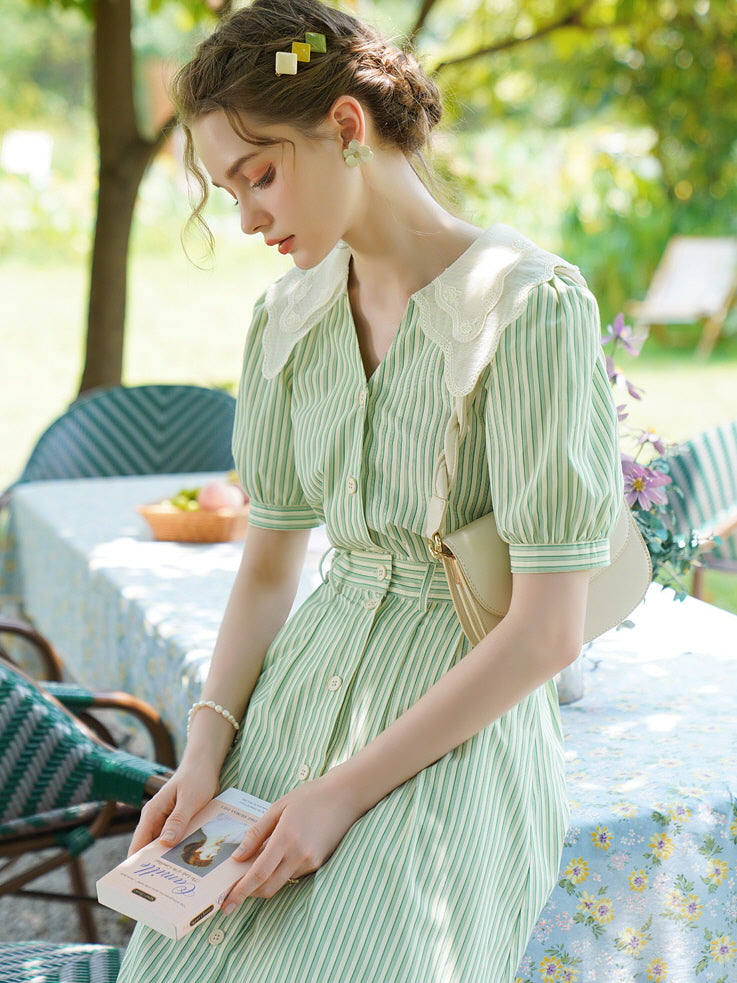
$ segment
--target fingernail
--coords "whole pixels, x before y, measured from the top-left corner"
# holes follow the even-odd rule
[[[230,915],[235,911],[236,907],[235,903],[229,902],[223,910],[226,915]]]

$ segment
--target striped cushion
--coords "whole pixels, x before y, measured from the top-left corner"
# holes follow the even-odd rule
[[[692,528],[699,532],[709,533],[713,525],[737,509],[737,419],[704,432],[680,446],[669,459],[671,473],[674,484],[683,492],[683,497],[672,492],[670,498],[676,516],[679,533]],[[737,564],[737,537],[732,536],[703,557],[705,563],[726,566]]]
[[[231,443],[235,404],[234,398],[224,391],[186,385],[147,385],[135,387],[116,387],[95,392],[77,401],[41,435],[20,477],[21,482],[62,478],[210,471],[229,471],[233,466]]]
[[[118,976],[121,959],[120,949],[110,946],[92,945],[54,944],[35,942],[0,943],[0,982],[5,983],[114,983]]]

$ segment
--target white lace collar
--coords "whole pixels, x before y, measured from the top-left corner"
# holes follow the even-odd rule
[[[420,329],[444,354],[446,383],[452,396],[462,396],[472,391],[480,374],[492,358],[503,330],[523,313],[530,291],[556,274],[563,274],[585,287],[585,282],[578,269],[557,256],[542,249],[516,231],[503,224],[497,224],[488,229],[453,263],[436,278],[411,296],[418,309]],[[263,337],[264,360],[263,371],[267,378],[277,376],[297,342],[312,329],[346,289],[351,250],[341,242],[316,268],[304,271],[294,268],[269,288],[265,298],[268,320]]]

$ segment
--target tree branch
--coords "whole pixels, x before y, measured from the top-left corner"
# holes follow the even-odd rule
[[[177,117],[173,112],[161,126],[150,142],[152,157],[159,152],[177,125]]]
[[[422,30],[433,8],[439,0],[422,0],[415,22],[408,34],[403,46],[405,49],[412,47],[417,37]]]
[[[591,7],[596,0],[585,0],[579,6],[557,20],[537,28],[530,34],[521,38],[509,37],[490,45],[466,53],[439,63],[432,69],[432,74],[436,75],[448,67],[466,63],[481,57],[490,56],[509,49],[541,38],[563,28],[581,26],[584,15]]]

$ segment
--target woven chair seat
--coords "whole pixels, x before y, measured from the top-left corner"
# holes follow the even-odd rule
[[[120,949],[110,946],[90,945],[54,944],[34,942],[0,943],[0,982],[5,983],[114,983],[118,976],[121,962]]]

